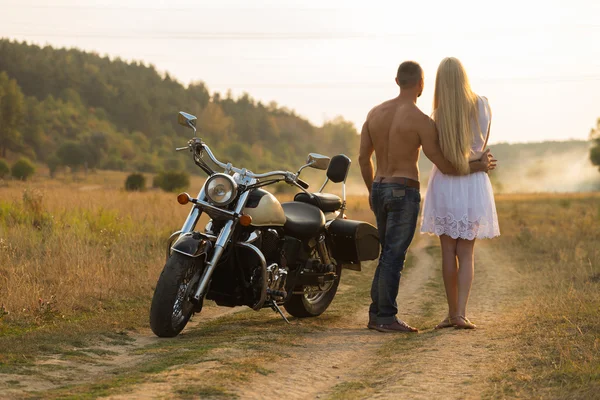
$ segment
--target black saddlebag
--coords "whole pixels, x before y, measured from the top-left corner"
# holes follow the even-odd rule
[[[379,237],[377,229],[373,226],[365,222],[345,219],[336,219],[328,225],[327,230],[332,241],[332,256],[337,262],[350,269],[360,270],[360,261],[374,260],[379,257],[380,247]]]

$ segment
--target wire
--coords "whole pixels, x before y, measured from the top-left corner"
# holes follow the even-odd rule
[[[96,33],[68,33],[46,32],[31,32],[27,33],[21,32],[11,32],[11,36],[48,37],[65,37],[88,38],[113,39],[138,39],[171,40],[175,39],[180,40],[335,40],[358,39],[379,39],[387,37],[391,38],[404,37],[411,37],[418,36],[418,34],[402,34],[386,35],[355,33],[334,33],[326,34],[317,32],[293,33],[278,33],[246,32],[196,33],[192,34],[188,33],[176,34],[178,33],[152,34],[118,34]]]
[[[36,9],[51,10],[80,10],[84,11],[95,10],[102,10],[121,11],[125,10],[140,11],[166,11],[170,12],[183,11],[191,12],[196,11],[216,10],[229,11],[233,10],[238,11],[257,11],[264,12],[265,7],[221,7],[215,6],[187,7],[168,7],[145,6],[140,7],[124,6],[92,6],[70,5],[30,5],[16,4],[9,6],[2,6],[7,8],[32,10]],[[269,11],[326,11],[339,12],[340,8],[328,7],[268,7]]]
[[[363,87],[385,87],[390,86],[390,82],[332,82],[328,83],[299,83],[295,84],[279,83],[264,83],[254,84],[250,83],[246,84],[242,83],[228,83],[207,84],[210,88],[229,89],[336,89]],[[471,78],[471,80],[480,83],[502,84],[511,83],[526,84],[549,83],[584,82],[593,81],[600,81],[600,75],[588,75],[590,76],[568,77],[533,77],[529,78],[525,77],[519,78],[485,78],[479,79]]]
[[[123,39],[186,40],[240,40],[244,41],[257,40],[339,40],[357,39],[372,40],[394,39],[407,37],[432,36],[438,34],[434,32],[390,33],[346,32],[234,32],[200,32],[182,33],[172,32],[150,33],[129,33],[117,34],[94,32],[24,32],[10,32],[10,36],[49,37],[62,37],[112,39]],[[487,28],[482,30],[446,32],[445,35],[456,36],[471,36],[478,35],[474,37],[480,40],[482,36],[495,34],[533,32],[551,33],[554,28],[559,28],[564,31],[555,32],[562,35],[567,27],[578,29],[599,29],[600,25],[559,25],[561,26],[517,27],[505,27],[498,29]],[[23,23],[15,23],[18,27],[23,28]]]

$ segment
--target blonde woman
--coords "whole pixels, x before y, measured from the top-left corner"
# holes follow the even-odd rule
[[[492,238],[500,234],[492,187],[487,173],[479,172],[468,175],[470,160],[479,159],[487,143],[491,121],[491,111],[487,98],[476,95],[471,89],[465,69],[458,59],[451,57],[441,61],[437,72],[434,97],[433,116],[438,132],[441,149],[446,159],[463,175],[457,176],[444,175],[434,165],[429,181],[424,203],[421,232],[438,235],[441,243],[443,278],[446,291],[449,312],[447,317],[437,325],[436,329],[451,327],[470,329],[477,328],[466,316],[467,304],[474,275],[474,247],[476,239]]]

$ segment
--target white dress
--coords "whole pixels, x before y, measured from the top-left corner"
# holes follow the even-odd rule
[[[434,234],[438,236],[447,235],[455,239],[460,238],[470,240],[496,237],[500,235],[499,227],[492,186],[488,174],[484,172],[479,172],[462,176],[452,176],[441,173],[434,164],[429,180],[423,208],[421,232]],[[479,124],[482,134],[478,132],[473,132],[472,153],[481,152],[487,141],[481,136],[488,134],[491,115],[487,99],[483,97],[478,97]]]

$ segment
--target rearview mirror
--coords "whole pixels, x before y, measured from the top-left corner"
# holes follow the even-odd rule
[[[197,117],[188,113],[181,111],[178,115],[178,122],[180,125],[185,126],[191,128],[195,130],[196,126]]]
[[[330,159],[329,157],[320,154],[314,153],[310,153],[308,156],[307,161],[307,165],[312,168],[323,170],[327,169],[329,165]]]

